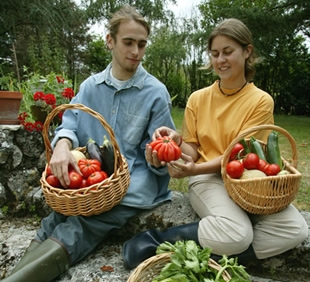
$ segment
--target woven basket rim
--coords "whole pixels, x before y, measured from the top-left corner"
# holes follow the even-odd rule
[[[94,110],[82,104],[77,103],[75,104],[62,104],[54,108],[48,115],[43,125],[42,134],[45,147],[45,151],[47,160],[49,162],[51,158],[52,152],[52,148],[51,143],[48,136],[49,134],[49,127],[53,119],[61,112],[67,110],[80,110],[85,112],[91,115],[98,120],[108,133],[111,142],[114,149],[114,156],[115,160],[114,169],[114,174],[119,166],[122,170],[123,162],[123,158],[122,158],[119,146],[116,140],[115,135],[112,129],[103,117],[103,116]]]
[[[148,269],[152,268],[153,265],[157,265],[162,262],[163,264],[169,263],[172,252],[167,252],[166,253],[158,254],[151,257],[147,259],[138,265],[128,278],[127,282],[149,282],[153,280],[149,280],[149,281],[145,280],[144,274],[147,274],[147,278],[152,279],[155,277],[149,277],[149,274],[145,273]],[[209,266],[216,269],[220,269],[221,267],[218,263],[211,258],[209,258]],[[228,272],[225,269],[222,275],[223,279],[227,282],[230,281],[231,277]],[[159,271],[155,276],[159,275]]]
[[[126,193],[130,182],[130,175],[126,158],[121,153],[112,129],[101,115],[95,111],[81,104],[63,104],[53,109],[47,117],[43,127],[42,135],[44,140],[47,163],[40,180],[45,199],[49,206],[56,211],[65,215],[82,215],[87,216],[107,211],[119,203]],[[89,114],[98,119],[101,124],[106,130],[109,135],[114,151],[114,157],[115,161],[114,166],[114,172],[107,178],[101,182],[87,187],[76,189],[66,189],[56,188],[49,185],[46,180],[46,169],[52,156],[52,149],[50,141],[48,137],[48,132],[49,126],[54,117],[60,112],[67,110],[81,110]],[[78,150],[86,150],[86,147],[79,147]]]
[[[284,129],[278,126],[267,124],[269,125],[264,125],[256,126],[245,131],[234,139],[227,148],[223,156],[221,166],[221,172],[225,187],[229,195],[238,205],[249,213],[258,214],[270,214],[281,211],[285,208],[292,202],[298,191],[301,177],[301,173],[297,169],[297,148],[294,138]],[[285,169],[289,171],[289,174],[283,175],[268,176],[263,178],[237,179],[231,178],[226,171],[226,166],[229,160],[229,156],[232,149],[239,141],[254,132],[257,132],[261,130],[274,130],[280,132],[289,140],[292,152],[292,163],[290,163],[282,157],[281,157],[285,166]],[[259,140],[258,140],[264,147],[267,144]]]
[[[222,173],[226,173],[226,166],[229,161],[229,156],[231,151],[236,144],[242,139],[248,136],[252,133],[254,133],[263,130],[273,130],[279,132],[285,136],[288,140],[290,142],[292,153],[292,163],[291,165],[295,168],[297,168],[298,155],[297,148],[295,140],[291,134],[286,130],[282,127],[270,124],[265,124],[261,125],[255,126],[244,131],[232,140],[231,142],[224,152],[221,164]],[[266,144],[266,143],[260,140],[256,140],[262,144]]]

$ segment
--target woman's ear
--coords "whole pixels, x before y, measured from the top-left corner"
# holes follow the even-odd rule
[[[246,48],[245,49],[245,58],[248,59],[251,54],[253,49],[253,45],[252,44],[248,44]]]

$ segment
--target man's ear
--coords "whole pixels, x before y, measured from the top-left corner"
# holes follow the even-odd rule
[[[108,48],[111,50],[113,47],[113,43],[112,45],[113,40],[110,34],[107,34],[106,36],[106,40]]]

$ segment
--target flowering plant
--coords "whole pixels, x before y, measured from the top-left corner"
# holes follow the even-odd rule
[[[20,90],[23,94],[23,96],[19,118],[19,119],[27,131],[41,131],[46,117],[55,107],[61,104],[69,103],[74,96],[74,92],[71,81],[64,78],[64,76],[58,75],[52,72],[46,76],[40,76],[39,74],[33,73],[27,76],[25,81],[20,84]],[[53,125],[57,126],[61,121],[63,113],[59,113],[57,117],[53,121]]]

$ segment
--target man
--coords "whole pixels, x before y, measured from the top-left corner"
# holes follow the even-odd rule
[[[35,239],[31,243],[23,257],[10,275],[3,282],[20,281],[51,281],[62,273],[71,265],[75,264],[89,254],[105,237],[111,230],[121,228],[128,219],[144,209],[150,209],[171,198],[168,186],[170,178],[166,167],[154,168],[145,159],[145,147],[152,139],[153,132],[160,126],[175,127],[170,114],[171,104],[170,97],[166,87],[144,69],[141,64],[145,51],[150,30],[146,20],[133,8],[126,5],[113,15],[110,21],[109,32],[106,37],[107,45],[112,53],[112,61],[104,71],[88,78],[81,84],[80,91],[71,103],[80,103],[102,114],[114,132],[122,154],[126,157],[131,175],[130,184],[128,191],[121,203],[110,210],[101,214],[88,217],[78,216],[66,216],[53,212],[43,220]],[[63,122],[57,130],[52,145],[54,149],[50,164],[53,173],[57,176],[64,187],[69,186],[68,170],[69,164],[78,170],[77,164],[70,151],[73,148],[86,145],[90,137],[101,145],[103,141],[103,136],[108,134],[99,122],[88,113],[76,110],[67,110],[63,116]]]

